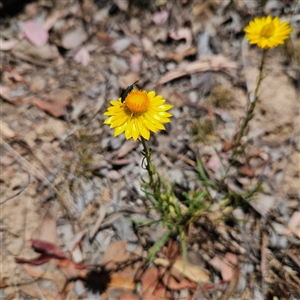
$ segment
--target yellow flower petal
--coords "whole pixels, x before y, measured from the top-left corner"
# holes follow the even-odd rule
[[[111,105],[104,114],[104,115],[109,117],[103,122],[114,129],[114,137],[124,133],[126,139],[132,138],[136,141],[140,136],[149,141],[150,135],[150,131],[154,133],[158,132],[160,130],[165,130],[163,123],[169,123],[172,116],[172,114],[167,111],[173,107],[171,104],[165,104],[166,100],[160,95],[156,95],[155,91],[145,92],[147,91],[142,91],[132,90],[123,103],[122,103],[121,99],[109,101]]]
[[[244,29],[246,38],[249,40],[250,44],[257,44],[258,47],[265,49],[272,48],[284,43],[284,42],[289,36],[292,31],[292,27],[286,22],[280,24],[280,18],[278,17],[273,18],[269,15],[270,16],[259,18],[255,18],[254,20],[250,21],[248,25]]]

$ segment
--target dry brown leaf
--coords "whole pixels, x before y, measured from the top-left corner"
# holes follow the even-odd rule
[[[70,90],[66,89],[58,89],[51,91],[49,95],[49,100],[44,100],[36,98],[32,99],[31,103],[35,104],[39,109],[43,110],[51,115],[55,117],[60,117],[65,115],[67,111],[66,110],[66,105],[68,105],[69,101],[71,98],[73,94]]]
[[[194,282],[201,282],[205,283],[210,281],[210,277],[208,271],[196,265],[191,264],[189,263],[185,263],[181,260],[176,260],[172,267],[175,270],[182,274],[188,279]],[[170,265],[170,261],[166,259],[162,258],[158,258],[154,260],[155,265],[160,265],[165,267],[169,267]]]
[[[204,269],[199,266],[188,263],[185,264],[183,261],[177,260],[176,260],[173,266],[173,268],[182,273],[188,279],[198,283],[201,282],[208,282],[210,281],[210,277],[208,271]]]
[[[154,13],[152,17],[152,21],[157,25],[159,26],[163,24],[168,20],[169,16],[169,12],[168,10],[164,10],[159,12]]]
[[[123,289],[134,291],[136,288],[136,284],[134,276],[128,276],[128,274],[126,274],[122,275],[122,272],[115,272],[111,274],[110,277],[109,287],[113,287]]]
[[[123,11],[127,11],[129,5],[129,1],[127,0],[115,0],[116,3],[119,9]]]
[[[22,28],[23,32],[24,32],[27,39],[32,43],[38,47],[41,47],[45,45],[48,41],[49,36],[48,31],[43,28],[43,25],[35,20],[29,20],[25,22],[24,21]]]
[[[286,235],[290,235],[292,231],[300,240],[300,211],[295,211],[292,215],[289,221],[288,222],[288,226],[287,230],[282,234]]]
[[[12,50],[15,56],[25,59],[35,59],[35,62],[39,61],[39,63],[43,63],[41,62],[44,61],[58,59],[60,56],[59,52],[56,46],[52,44],[47,43],[41,47],[37,47],[25,39],[24,40],[23,38],[22,43],[18,43]]]
[[[4,288],[8,286],[5,280],[1,279],[0,280],[0,288]]]
[[[124,292],[119,298],[119,300],[141,300],[141,299],[138,295],[128,292]]]
[[[226,253],[224,258],[218,255],[217,255],[212,259],[209,262],[214,268],[220,271],[222,276],[223,280],[228,281],[232,280],[233,279],[235,272],[235,268],[233,268],[237,265],[238,261],[236,255],[232,253]]]
[[[129,260],[131,256],[131,254],[126,250],[128,241],[122,240],[121,241],[117,241],[109,245],[104,255],[102,260],[102,264],[105,266],[106,270],[110,270],[115,268],[118,267],[118,264]]]
[[[220,160],[219,155],[218,156],[215,152],[214,154],[212,154],[210,158],[206,164],[206,167],[216,172],[220,170],[221,166],[221,164]]]
[[[13,99],[10,94],[11,90],[8,86],[0,85],[0,97],[8,101],[13,103]]]
[[[172,261],[178,256],[179,252],[179,247],[178,243],[173,240],[174,239],[169,239],[168,242],[167,247],[166,245],[163,249],[163,251],[166,257],[167,258]]]
[[[117,159],[112,161],[111,160],[111,164],[114,166],[122,166],[132,163],[138,163],[138,160],[136,159]],[[120,178],[120,175],[117,177]]]
[[[67,111],[66,112],[66,108],[64,104],[58,101],[48,100],[49,101],[36,98],[34,99],[32,99],[31,102],[37,106],[40,109],[46,112],[55,117],[60,117],[65,115]]]
[[[246,176],[251,177],[251,178],[255,176],[255,170],[250,166],[245,165],[243,166],[238,169],[239,173]]]
[[[199,72],[212,71],[230,71],[238,67],[236,62],[230,61],[225,57],[221,55],[210,55],[206,56],[202,56],[199,60],[180,67],[174,70],[167,72],[158,82],[158,84],[164,84],[170,81],[183,76],[188,75]]]
[[[117,157],[120,158],[124,157],[127,154],[132,150],[136,148],[138,145],[139,144],[135,142],[135,141],[131,139],[132,140],[128,140],[124,143],[123,144],[119,150],[118,149]]]
[[[57,294],[57,292],[46,289],[38,288],[37,283],[31,283],[33,284],[24,285],[20,286],[20,289],[26,294],[30,296],[35,299],[55,299]]]
[[[115,38],[108,35],[106,31],[99,30],[97,33],[98,38],[105,44],[108,45],[112,44],[115,40]]]
[[[185,279],[180,279],[182,280],[178,281],[169,273],[165,273],[164,269],[163,271],[165,274],[162,279],[163,282],[166,288],[167,288],[170,290],[179,290],[187,288],[190,288],[195,289],[197,286],[197,284],[193,282],[189,281]]]
[[[57,266],[63,271],[69,281],[70,280],[80,278],[86,278],[86,277],[88,273],[88,266],[83,264],[73,262],[69,256],[68,258],[61,260],[57,261]]]
[[[139,72],[141,69],[141,64],[143,57],[141,53],[136,53],[130,56],[130,68],[132,72]]]
[[[159,271],[157,267],[153,266],[151,266],[142,274],[140,278],[136,278],[142,282],[142,294],[147,300],[148,298],[148,297],[152,296],[155,291],[157,287],[158,281]]]
[[[234,141],[230,140],[225,140],[223,143],[223,152],[226,152],[232,149],[234,145]]]
[[[147,37],[143,37],[141,40],[144,50],[150,57],[152,57],[156,54],[156,50],[154,46],[152,41]]]
[[[57,234],[56,222],[51,216],[48,212],[43,219],[41,225],[40,223],[39,231],[40,231],[39,235],[39,239],[42,240],[53,243],[57,242],[56,241],[56,232]]]
[[[139,259],[142,252],[141,246],[136,248],[135,253],[128,252],[126,249],[127,245],[127,241],[117,241],[110,244],[107,249],[103,257],[102,264],[105,268],[106,272],[111,272],[111,281],[107,284],[111,287],[113,287],[134,290],[136,286],[135,277],[136,279],[136,274],[142,263],[140,259]]]
[[[72,49],[76,48],[86,41],[88,37],[88,35],[83,25],[78,27],[77,27],[65,33],[62,38],[62,46],[66,49]]]
[[[87,66],[89,64],[90,60],[90,55],[86,47],[83,46],[77,51],[74,57],[74,59],[77,63],[81,63],[83,66]]]
[[[1,38],[0,39],[0,51],[7,51],[12,49],[15,45],[19,43],[20,40],[19,39],[15,39],[5,40]]]
[[[104,205],[101,205],[99,209],[98,217],[96,222],[89,235],[90,239],[93,239],[96,234],[98,231],[105,217],[106,213],[106,209]]]
[[[138,73],[130,72],[123,76],[119,76],[119,84],[121,88],[125,90],[128,86],[140,79],[139,75]]]
[[[1,138],[2,136],[5,140],[5,138],[10,139],[15,137],[15,132],[10,128],[8,124],[1,120],[0,121],[0,128]]]
[[[48,31],[51,29],[58,19],[63,17],[67,15],[70,11],[72,8],[72,7],[67,8],[69,9],[57,10],[55,11],[49,15],[45,21],[44,25],[43,23],[43,28]]]
[[[192,43],[192,33],[190,28],[184,27],[186,28],[181,28],[177,30],[175,30],[169,33],[169,36],[176,41],[184,39],[185,40],[185,44],[181,45],[178,46],[176,50],[177,53],[182,53],[186,51],[191,47]]]
[[[174,60],[178,63],[179,63],[187,56],[195,55],[197,53],[197,49],[196,47],[192,47],[188,49],[188,50],[181,53],[177,53],[170,51],[158,53],[158,57],[162,60],[166,62],[173,60]]]
[[[70,102],[69,101],[73,95],[73,92],[71,90],[67,89],[62,89],[62,88],[60,89],[56,89],[50,92],[49,97],[52,100],[61,102],[62,105],[66,105]]]
[[[120,53],[127,49],[131,44],[131,39],[126,37],[125,38],[121,38],[117,40],[114,41],[111,46],[112,48],[115,52]]]
[[[54,281],[56,285],[58,290],[62,290],[63,287],[65,282],[65,278],[63,274],[59,271],[58,270],[53,272],[43,270],[37,267],[28,265],[23,265],[23,269],[31,276],[35,278],[41,278]]]

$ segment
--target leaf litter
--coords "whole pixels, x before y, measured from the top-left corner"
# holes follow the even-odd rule
[[[117,99],[128,86],[141,78],[137,88],[157,89],[174,105],[174,119],[167,134],[158,135],[152,145],[156,164],[165,175],[178,168],[184,176],[176,176],[175,191],[180,193],[196,186],[195,157],[200,153],[209,169],[209,176],[219,178],[223,167],[215,149],[223,149],[222,163],[226,166],[227,154],[244,108],[247,90],[256,79],[257,53],[250,47],[247,52],[248,64],[241,62],[242,29],[258,10],[278,14],[278,5],[226,1],[221,5],[207,1],[157,1],[143,8],[130,2],[76,4],[57,1],[50,3],[35,1],[36,6],[6,18],[1,45],[3,53],[0,95],[2,99],[1,140],[1,169],[3,175],[0,183],[5,197],[23,185],[28,178],[24,168],[36,175],[22,193],[3,204],[4,261],[1,282],[5,299],[20,297],[54,299],[80,298],[111,297],[115,299],[204,298],[243,299],[275,297],[297,299],[299,293],[299,200],[299,150],[296,141],[299,117],[296,113],[299,64],[291,54],[289,47],[280,54],[272,53],[265,84],[262,89],[258,112],[248,135],[252,140],[247,155],[239,162],[238,179],[227,184],[232,190],[243,191],[263,178],[263,189],[245,210],[229,206],[234,218],[228,223],[221,218],[228,213],[228,208],[214,205],[188,229],[188,252],[195,251],[202,257],[202,264],[185,262],[175,243],[169,242],[169,250],[161,249],[153,265],[147,266],[145,258],[150,247],[159,237],[161,228],[152,227],[122,232],[133,219],[159,219],[155,212],[149,212],[147,199],[140,190],[140,180],[145,174],[139,168],[140,148],[121,138],[115,140],[103,125],[102,111],[110,99]],[[298,45],[299,19],[295,1],[291,1],[286,8],[291,10],[285,16],[294,22],[293,44]],[[25,24],[26,40],[21,32],[10,26],[21,21]],[[223,85],[229,86],[230,97],[217,88]],[[46,16],[43,24],[36,22],[38,15]],[[102,84],[99,94],[95,90],[98,81]],[[197,121],[200,117],[204,122],[199,130]],[[202,137],[214,136],[204,144]],[[280,90],[269,88],[274,84]],[[33,277],[38,284],[30,283]],[[46,212],[55,205],[54,211]],[[226,99],[232,99],[229,106]]]

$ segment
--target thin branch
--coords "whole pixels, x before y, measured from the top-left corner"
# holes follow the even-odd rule
[[[1,201],[0,204],[1,205],[10,200],[14,198],[19,195],[27,188],[31,181],[31,177],[29,172],[26,171],[28,176],[28,180],[24,187],[22,187],[19,191],[5,199],[6,200]]]

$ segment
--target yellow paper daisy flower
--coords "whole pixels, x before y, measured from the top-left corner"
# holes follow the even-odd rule
[[[150,138],[150,131],[155,133],[159,130],[165,130],[163,123],[168,123],[172,114],[166,112],[173,107],[171,104],[165,104],[165,101],[161,95],[156,95],[154,91],[149,92],[137,90],[132,90],[127,96],[123,103],[121,98],[110,102],[111,105],[104,114],[106,116],[110,116],[103,123],[110,125],[110,128],[115,128],[114,136],[117,136],[125,132],[126,139],[132,138],[136,140],[141,136],[147,140]]]
[[[246,33],[246,37],[250,42],[250,44],[257,44],[257,46],[263,49],[266,49],[278,46],[279,44],[283,44],[284,42],[289,36],[292,31],[292,27],[286,22],[280,24],[280,18],[278,17],[273,18],[269,15],[270,16],[260,18],[256,18],[249,23],[244,29]]]

